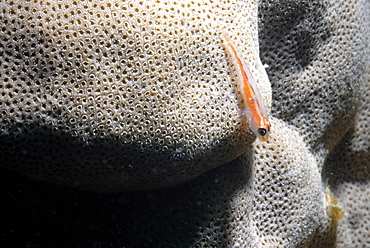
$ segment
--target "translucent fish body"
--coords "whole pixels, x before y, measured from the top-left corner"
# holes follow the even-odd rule
[[[245,110],[245,115],[249,124],[251,131],[259,138],[263,141],[267,141],[267,138],[270,131],[270,125],[268,120],[263,102],[263,100],[259,91],[258,86],[251,72],[247,63],[243,58],[237,48],[232,42],[225,29],[221,29],[221,36],[223,40],[225,47],[231,58],[233,64],[237,73],[237,81],[239,89],[243,97],[244,104]]]

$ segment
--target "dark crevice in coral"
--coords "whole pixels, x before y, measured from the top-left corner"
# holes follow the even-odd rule
[[[229,222],[238,221],[232,218],[230,204],[235,194],[241,194],[238,191],[250,183],[250,168],[238,164],[229,164],[222,166],[178,187],[148,192],[141,192],[102,194],[81,191],[66,187],[34,180],[28,178],[4,169],[0,169],[0,195],[2,199],[2,224],[6,229],[2,236],[2,244],[6,247],[203,247],[203,245],[217,247],[227,247]]]

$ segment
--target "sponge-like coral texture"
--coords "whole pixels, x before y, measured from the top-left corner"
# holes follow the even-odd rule
[[[219,25],[225,25],[231,31],[236,31],[233,37],[251,61],[256,61],[257,27],[255,18],[253,23],[248,20],[258,7],[250,2],[227,1],[216,3],[205,1],[65,1],[46,1],[4,1],[0,7],[1,40],[0,45],[1,60],[0,69],[1,93],[0,152],[3,156],[1,166],[38,179],[82,188],[108,191],[135,190],[152,190],[181,183],[197,176],[202,173],[232,160],[239,156],[254,139],[239,113],[239,97],[235,86],[235,73],[225,53],[220,36]],[[251,63],[259,79],[268,107],[271,102],[269,83],[261,63]],[[238,13],[239,9],[249,10]]]
[[[200,174],[197,178],[177,187],[151,192],[98,196],[71,193],[54,204],[40,194],[30,200],[32,207],[19,208],[25,211],[30,209],[31,220],[35,218],[32,209],[45,209],[41,215],[44,221],[52,220],[52,227],[30,228],[26,220],[27,234],[23,239],[36,244],[75,246],[182,247],[365,247],[370,245],[370,210],[369,205],[370,155],[370,99],[369,68],[370,2],[365,0],[317,1],[259,1],[259,40],[261,57],[271,80],[272,102],[268,84],[254,49],[257,42],[257,2],[225,1],[121,1],[28,2],[19,5],[11,0],[1,5],[1,94],[1,153],[3,166],[37,178],[89,189],[154,189],[183,182]],[[272,132],[268,143],[255,142],[239,113],[240,97],[235,88],[235,74],[223,49],[217,28],[221,21],[227,28],[258,76],[265,100],[271,109]],[[4,219],[11,228],[4,236],[13,237],[19,229],[11,217],[18,216],[9,209]],[[65,240],[55,243],[42,237],[64,234]],[[343,220],[333,215],[334,206],[344,211]],[[71,217],[70,205],[84,206]],[[5,201],[11,198],[16,205],[19,193]]]

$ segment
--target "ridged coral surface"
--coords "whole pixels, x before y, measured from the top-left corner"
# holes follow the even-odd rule
[[[0,126],[1,192],[5,210],[2,222],[8,229],[3,233],[7,246],[50,247],[340,247],[370,247],[370,106],[369,60],[370,1],[259,1],[225,1],[3,1],[0,5]],[[236,87],[236,74],[220,38],[219,26],[226,28],[248,62],[259,83],[270,117],[272,128],[268,143],[256,142],[242,115],[240,94]],[[31,180],[13,173],[9,169],[34,178],[84,189],[102,191],[150,190],[146,192],[103,194],[84,192]]]

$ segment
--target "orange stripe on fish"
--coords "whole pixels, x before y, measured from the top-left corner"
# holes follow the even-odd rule
[[[237,74],[237,80],[239,88],[242,94],[246,112],[245,115],[249,124],[250,128],[255,135],[260,138],[263,142],[267,141],[267,138],[270,131],[270,125],[267,117],[262,98],[257,85],[247,63],[243,58],[240,53],[232,42],[225,29],[221,28],[221,36],[224,42],[226,49],[230,55],[232,61],[236,70]]]

